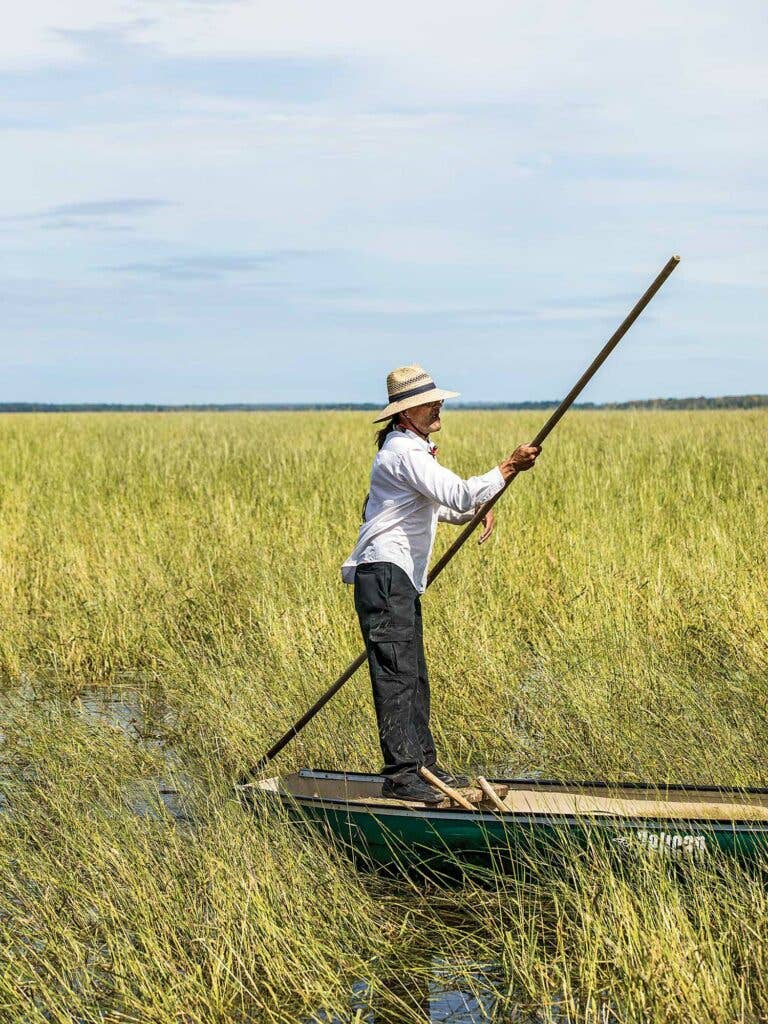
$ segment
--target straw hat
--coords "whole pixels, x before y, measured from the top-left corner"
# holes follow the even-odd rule
[[[388,405],[374,420],[375,423],[386,420],[407,409],[426,403],[458,397],[459,393],[438,388],[428,373],[420,365],[410,365],[396,369],[387,375]]]

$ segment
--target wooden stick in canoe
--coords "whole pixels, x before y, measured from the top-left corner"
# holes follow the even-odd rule
[[[464,809],[471,811],[475,811],[476,807],[471,803],[459,792],[446,784],[425,767],[419,767],[419,775]]]
[[[477,783],[498,811],[502,813],[507,813],[508,809],[501,799],[496,791],[484,776],[477,776]]]
[[[674,255],[669,260],[614,333],[555,410],[530,444],[539,448],[557,424],[678,265],[681,257]],[[266,752],[253,766],[243,772],[238,779],[238,785],[246,785],[253,780],[272,759],[299,733],[332,698],[366,660],[367,655],[363,650],[325,692]],[[435,564],[428,575],[427,588],[431,585],[504,493],[516,477],[512,476],[506,482],[503,488],[479,509],[457,538]]]

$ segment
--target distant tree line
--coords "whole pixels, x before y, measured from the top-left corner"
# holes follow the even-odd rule
[[[196,411],[371,411],[380,409],[377,403],[274,403],[188,404],[178,405],[145,403],[140,404],[92,403],[37,403],[11,402],[0,404],[0,412],[8,413],[51,412],[173,412]],[[576,409],[641,410],[750,409],[768,407],[768,395],[737,395],[712,397],[660,398],[614,403],[576,403]],[[541,410],[555,407],[559,402],[552,401],[458,403],[460,409],[510,410]]]
[[[629,401],[620,403],[613,402],[599,403],[584,402],[574,404],[576,409],[636,410],[640,409],[679,410],[714,409],[748,409],[768,407],[768,395],[736,395],[732,396],[669,398],[659,398]],[[485,408],[489,409],[532,410],[552,408],[558,405],[557,401],[544,402],[494,403],[459,404],[461,408]]]
[[[760,408],[768,406],[768,395],[739,395],[732,396],[673,398],[663,398],[631,401],[623,403],[605,403],[601,408],[618,409],[665,409],[670,410],[683,409],[687,410],[696,409],[747,409]]]
[[[659,398],[629,401],[621,403],[614,402],[598,403],[587,402],[575,403],[574,408],[585,410],[634,410],[638,409],[683,410],[708,409],[746,409],[768,407],[768,395],[738,395],[733,396],[670,398]],[[458,403],[458,407],[463,409],[516,410],[542,410],[555,407],[559,404],[557,400],[510,403],[493,402],[467,403]]]

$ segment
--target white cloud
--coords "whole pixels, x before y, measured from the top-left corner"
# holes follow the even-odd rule
[[[515,311],[530,311],[527,333],[555,351],[568,330],[588,339],[597,318],[613,316],[613,304],[595,305],[594,296],[640,290],[673,250],[685,257],[659,307],[707,343],[734,327],[748,352],[768,311],[758,288],[768,270],[765,185],[766,28],[761,7],[749,0],[734,8],[718,2],[631,5],[606,2],[514,4],[494,0],[393,2],[110,0],[34,1],[15,10],[0,40],[6,153],[0,243],[12,280],[58,299],[45,322],[45,302],[28,330],[45,338],[65,315],[68,293],[84,333],[106,326],[117,338],[123,325],[109,322],[110,294],[130,295],[131,316],[156,321],[155,342],[162,348],[164,302],[173,307],[173,335],[210,328],[229,304],[233,330],[247,332],[261,309],[273,337],[291,338],[291,345],[328,345],[356,358],[360,345],[406,345],[431,318],[453,327],[443,342],[447,358],[460,362],[469,323],[496,337],[500,359]],[[246,274],[232,273],[226,290],[195,262],[210,255],[288,249],[346,253],[275,272],[270,310],[246,288]],[[94,230],[95,215],[123,197],[152,198],[126,231]],[[92,287],[99,296],[99,317],[89,318],[84,298]],[[133,266],[132,275],[109,274],[102,267]],[[29,218],[32,212],[57,208],[56,218]],[[138,273],[151,267],[186,273]]]

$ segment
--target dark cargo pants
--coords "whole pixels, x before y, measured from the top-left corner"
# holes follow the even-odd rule
[[[404,570],[390,562],[372,562],[359,564],[356,569],[354,591],[355,604],[367,653],[380,741],[384,763],[382,774],[400,782],[416,776],[419,765],[432,766],[436,760],[434,742],[429,728],[430,696],[428,676],[423,647],[422,615],[419,595]]]

